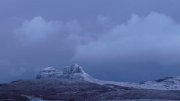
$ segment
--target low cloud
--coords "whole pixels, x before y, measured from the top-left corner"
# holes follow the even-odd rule
[[[153,12],[146,16],[139,16],[135,14],[125,23],[121,24],[114,25],[114,27],[96,41],[92,41],[87,44],[83,45],[79,45],[76,49],[76,53],[73,59],[74,60],[83,61],[89,63],[104,63],[108,61],[125,62],[140,62],[138,63],[147,62],[155,62],[161,64],[178,64],[180,61],[180,49],[179,45],[180,41],[180,24],[175,22],[171,17],[159,13]]]
[[[34,17],[32,20],[28,20],[24,21],[24,22],[21,27],[16,30],[16,33],[18,37],[22,40],[27,42],[32,43],[44,40],[51,34],[57,33],[61,28],[61,24],[59,22],[55,21],[47,21],[43,18],[40,16],[36,16],[38,17]]]

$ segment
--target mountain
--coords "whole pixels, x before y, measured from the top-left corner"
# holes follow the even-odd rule
[[[32,98],[34,97],[41,98],[46,100],[67,101],[105,101],[133,99],[161,99],[176,100],[180,100],[180,77],[169,77],[162,79],[161,79],[154,81],[149,81],[141,83],[116,82],[112,81],[105,81],[96,79],[92,77],[84,71],[82,67],[77,64],[73,64],[71,65],[66,67],[61,71],[58,70],[52,67],[47,67],[40,71],[37,75],[35,80],[22,80],[14,81],[10,83],[2,84],[0,84],[0,101],[29,101],[31,97]]]
[[[62,72],[55,69],[56,68],[51,67],[47,67],[45,68],[41,71],[39,73],[36,77],[36,79],[68,79],[73,80],[71,79],[75,80],[79,80],[90,81],[95,79],[93,78],[83,70],[83,68],[77,64],[73,64],[69,66],[67,66],[65,67]]]
[[[180,90],[180,77],[168,77],[161,79],[153,81],[148,81],[139,83],[123,82],[107,81],[95,79],[85,72],[81,66],[77,64],[71,64],[73,65],[67,66],[62,70],[64,71],[59,71],[52,67],[47,67],[40,71],[36,78],[39,79],[65,79],[78,80],[82,80],[87,81],[93,83],[99,84],[101,85],[110,84],[122,86],[137,88],[150,89],[167,90]]]

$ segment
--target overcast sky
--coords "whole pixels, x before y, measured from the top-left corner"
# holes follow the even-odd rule
[[[37,72],[43,68],[48,66],[52,66],[58,69],[62,69],[67,65],[74,63],[78,63],[84,67],[85,71],[94,77],[105,80],[124,81],[132,81],[136,82],[141,81],[157,79],[163,77],[180,75],[180,5],[180,0],[0,0],[0,82],[7,82],[19,79],[34,79]]]

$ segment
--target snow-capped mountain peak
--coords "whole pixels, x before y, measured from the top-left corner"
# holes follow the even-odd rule
[[[36,78],[39,79],[69,79],[80,80],[89,81],[93,81],[93,78],[85,72],[81,66],[77,64],[73,64],[69,66],[67,66],[65,67],[62,72],[55,69],[56,68],[51,67],[47,67],[45,68],[41,71],[39,73]]]

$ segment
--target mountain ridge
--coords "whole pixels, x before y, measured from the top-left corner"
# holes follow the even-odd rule
[[[166,77],[162,79],[152,81],[148,81],[141,83],[125,82],[121,82],[109,81],[101,80],[94,78],[84,71],[82,67],[80,65],[76,64],[71,64],[73,65],[67,66],[62,70],[64,71],[59,71],[52,67],[47,67],[40,71],[36,78],[37,79],[65,79],[82,80],[102,85],[108,84],[112,84],[120,86],[132,87],[136,88],[149,89],[168,90],[180,90],[180,77]]]

